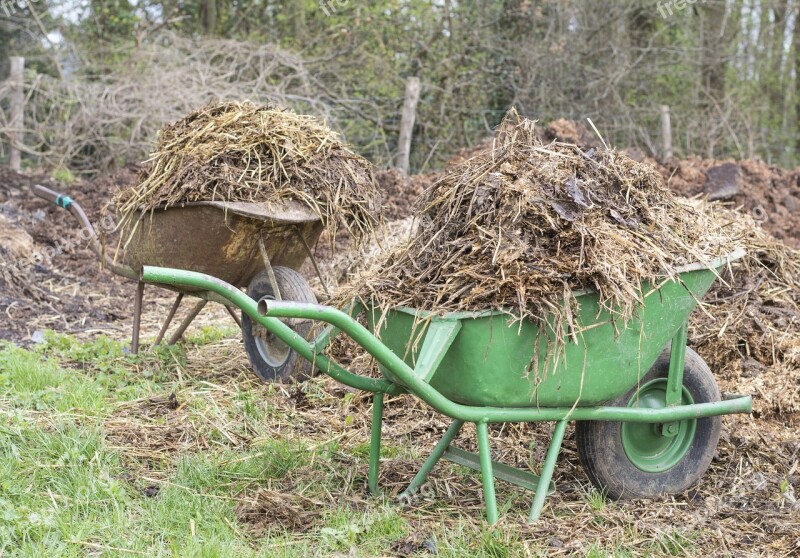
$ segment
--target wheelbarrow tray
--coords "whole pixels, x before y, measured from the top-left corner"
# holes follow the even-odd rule
[[[143,266],[163,266],[174,267],[212,275],[238,287],[246,286],[251,279],[266,266],[260,254],[259,239],[262,239],[271,265],[298,269],[309,255],[305,246],[313,246],[324,228],[318,215],[299,202],[277,203],[268,205],[244,202],[195,202],[141,212],[138,221],[125,223],[121,237],[124,248],[120,250],[122,261],[135,270],[141,270]]]
[[[579,309],[575,317],[576,331],[569,337],[563,354],[548,353],[548,341],[552,341],[554,335],[539,335],[539,327],[531,320],[516,321],[507,312],[451,313],[439,316],[407,308],[397,308],[384,313],[375,307],[367,312],[368,326],[384,344],[416,371],[421,370],[430,385],[450,400],[467,405],[497,407],[536,407],[593,406],[614,399],[630,390],[648,371],[717,277],[717,271],[740,254],[733,254],[705,265],[697,264],[682,269],[677,278],[655,286],[643,285],[644,303],[629,321],[616,320],[600,306],[598,294],[593,292],[575,293]],[[385,366],[380,367],[386,380],[403,385],[402,381]]]

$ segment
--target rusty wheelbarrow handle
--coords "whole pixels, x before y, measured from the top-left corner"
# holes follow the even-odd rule
[[[33,193],[39,197],[69,211],[78,221],[89,236],[90,247],[95,254],[100,258],[102,265],[116,274],[138,281],[140,275],[133,268],[117,263],[106,254],[93,226],[79,204],[67,195],[61,194],[43,186],[35,184],[32,188]]]

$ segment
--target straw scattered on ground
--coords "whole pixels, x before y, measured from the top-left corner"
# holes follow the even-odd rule
[[[301,115],[274,105],[261,106],[248,102],[219,102],[201,108],[161,130],[154,152],[141,176],[140,184],[121,193],[116,200],[117,208],[125,217],[135,217],[138,211],[198,201],[235,201],[275,203],[293,200],[301,202],[318,214],[330,229],[343,228],[358,241],[371,236],[379,223],[380,196],[370,163],[350,150],[335,133],[312,116]]]
[[[631,317],[643,298],[642,284],[675,277],[677,267],[697,261],[707,262],[736,248],[735,231],[706,212],[697,204],[684,202],[673,196],[653,167],[636,162],[620,152],[604,149],[583,150],[572,144],[555,142],[545,145],[537,138],[534,122],[521,118],[512,111],[501,126],[492,150],[450,167],[443,177],[425,191],[417,205],[419,231],[409,244],[395,251],[357,283],[356,295],[382,307],[408,306],[429,311],[507,310],[519,318],[530,318],[542,325],[547,315],[557,346],[564,342],[563,331],[576,328],[572,318],[576,305],[572,290],[589,288],[598,291],[601,305],[621,320]]]

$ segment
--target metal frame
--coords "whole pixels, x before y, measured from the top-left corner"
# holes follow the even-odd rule
[[[353,318],[360,308],[352,308],[345,312],[328,306],[284,301],[254,301],[238,289],[214,277],[194,272],[145,266],[141,278],[144,282],[200,288],[218,294],[272,332],[299,354],[334,379],[353,388],[373,392],[373,399],[368,484],[371,492],[377,493],[384,399],[384,394],[412,393],[454,421],[403,494],[409,496],[419,489],[434,466],[442,457],[481,471],[487,519],[490,524],[497,521],[498,515],[494,483],[495,478],[508,480],[526,488],[535,488],[535,495],[529,515],[531,523],[540,516],[547,495],[567,424],[571,420],[591,420],[670,424],[678,421],[736,413],[749,413],[752,409],[752,398],[745,395],[728,395],[723,401],[688,405],[680,404],[687,326],[682,327],[672,340],[671,359],[668,381],[670,392],[677,391],[678,397],[669,396],[669,406],[659,409],[604,406],[584,407],[477,407],[459,404],[448,399],[427,383],[440,355],[431,354],[412,368]],[[492,423],[554,421],[556,425],[539,477],[492,461],[487,426]],[[322,353],[331,340],[343,331],[393,374],[404,387],[386,380],[360,376],[349,371]],[[313,341],[307,341],[278,318],[300,318],[325,322],[329,324]],[[479,452],[477,457],[452,446],[453,439],[466,421],[476,424]],[[445,351],[457,331],[444,327],[436,333]]]

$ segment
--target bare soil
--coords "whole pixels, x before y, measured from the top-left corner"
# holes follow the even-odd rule
[[[739,169],[739,192],[722,200],[734,207],[741,207],[742,211],[750,213],[761,226],[786,244],[795,248],[800,248],[800,169],[788,170],[773,166],[757,160],[744,160],[744,161],[704,159],[693,156],[683,160],[672,159],[662,162],[650,160],[659,170],[671,189],[684,196],[702,195],[707,193],[706,188],[711,173],[725,164],[733,165]]]
[[[129,313],[126,281],[107,272],[101,272],[97,258],[80,238],[77,222],[68,212],[34,196],[30,188],[37,183],[81,201],[90,219],[99,218],[102,205],[111,195],[109,179],[94,181],[77,181],[67,187],[45,176],[19,174],[3,168],[0,172],[0,189],[2,193],[0,215],[15,234],[4,233],[2,243],[7,255],[2,259],[5,279],[0,279],[0,311],[8,317],[0,326],[0,338],[27,342],[36,330],[50,329],[70,333],[107,331],[109,325],[125,319]],[[26,238],[24,251],[14,249],[15,239]]]

